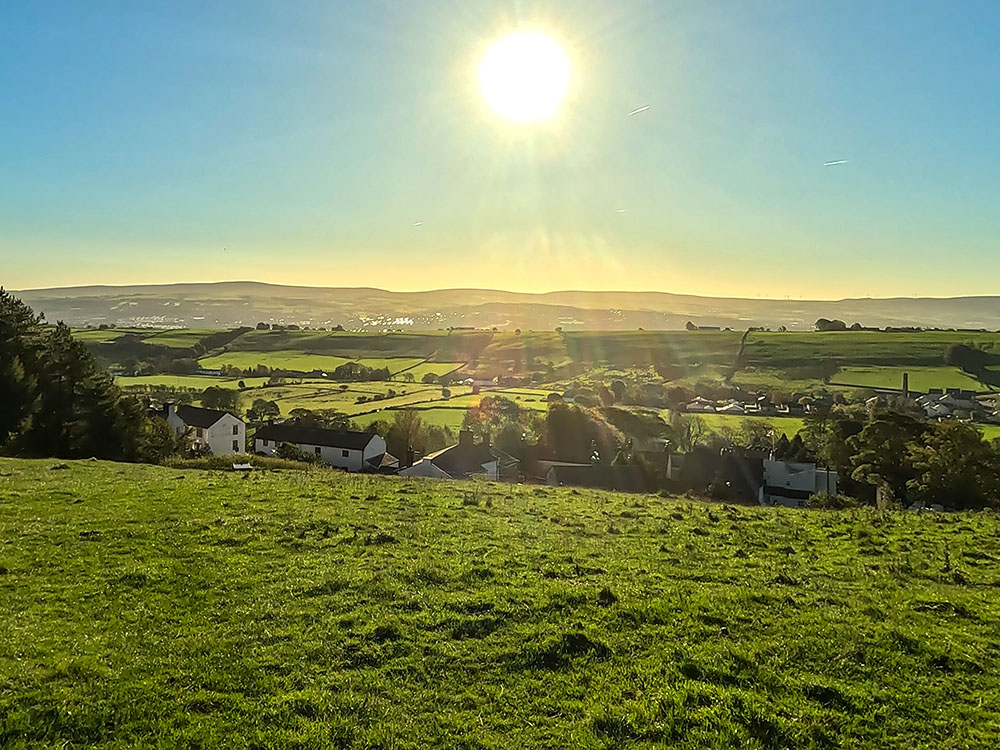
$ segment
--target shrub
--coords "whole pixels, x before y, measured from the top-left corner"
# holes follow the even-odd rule
[[[317,468],[312,463],[269,457],[242,455],[233,455],[223,456],[209,455],[196,458],[189,458],[173,457],[164,461],[164,465],[170,468],[200,470],[231,470],[233,463],[248,463],[256,469],[267,470],[281,469],[300,470],[308,470]]]
[[[840,494],[833,494],[825,492],[820,492],[812,495],[807,502],[807,507],[811,508],[835,510],[859,507],[859,502],[854,498]]]

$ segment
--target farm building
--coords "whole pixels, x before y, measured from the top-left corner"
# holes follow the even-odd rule
[[[820,469],[814,463],[809,463],[773,460],[764,460],[763,465],[764,484],[760,489],[760,503],[767,505],[781,505],[793,507],[804,506],[809,497],[821,491],[835,496],[838,491],[838,472]]]
[[[426,456],[412,465],[400,470],[399,475],[407,476],[461,479],[475,477],[484,477],[495,480],[516,466],[516,460],[490,448],[488,437],[479,443],[475,442],[471,431],[464,430],[460,432],[458,443]]]
[[[391,464],[393,459],[386,461],[386,443],[382,437],[374,433],[299,427],[290,425],[270,424],[258,429],[254,441],[256,454],[274,455],[283,444],[290,444],[302,451],[319,457],[328,464],[351,472],[384,470],[386,463]]]
[[[186,405],[167,403],[159,414],[178,435],[188,433],[195,448],[217,455],[241,453],[245,450],[246,438],[245,423],[231,413]]]

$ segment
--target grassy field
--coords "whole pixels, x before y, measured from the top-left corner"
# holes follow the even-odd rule
[[[991,352],[1000,348],[1000,334],[955,332],[912,332],[896,333],[861,332],[800,333],[754,333],[749,335],[744,352],[744,361],[748,366],[773,367],[808,366],[823,358],[837,361],[842,367],[863,366],[940,366],[949,347],[953,344],[969,344]]]
[[[1000,617],[1000,523],[994,515],[821,512],[700,505],[661,498],[535,487],[352,476],[327,471],[233,474],[105,464],[0,459],[0,744],[5,747],[394,748],[780,748],[809,747],[990,748],[1000,736],[1000,659],[995,623]]]
[[[269,352],[247,351],[232,351],[204,358],[198,361],[201,367],[209,369],[218,369],[225,365],[233,366],[242,369],[253,368],[260,364],[270,368],[306,372],[311,372],[315,370],[330,371],[351,360],[337,356],[305,353],[300,351],[285,350]]]
[[[393,371],[393,375],[399,375],[403,372],[410,373],[416,382],[420,382],[425,375],[430,374],[438,376],[445,375],[456,371],[462,368],[465,363],[435,362],[422,362],[403,371]]]
[[[981,424],[977,426],[987,440],[996,440],[1000,439],[1000,425],[986,424]]]
[[[407,371],[412,372],[416,381],[420,380],[426,372],[441,374],[451,372],[461,367],[461,363],[424,363],[420,358],[406,357],[362,357],[358,359],[350,359],[338,356],[289,350],[267,351],[241,351],[225,352],[200,359],[199,363],[203,368],[216,369],[228,364],[243,369],[252,368],[260,364],[272,369],[277,369],[310,372],[315,370],[332,371],[337,367],[350,361],[355,361],[373,369],[388,368],[392,375]]]
[[[748,391],[778,389],[788,392],[840,391],[848,389],[830,384],[825,384],[821,379],[813,377],[805,377],[795,372],[772,368],[752,368],[740,370],[733,375],[731,383]]]
[[[410,334],[335,333],[318,331],[252,331],[236,339],[227,347],[232,351],[279,352],[288,350],[337,356],[353,359],[361,357],[412,357],[420,359],[428,357],[444,347],[452,337],[445,333],[432,331]],[[469,341],[472,337],[455,334],[455,342]],[[480,333],[476,338],[476,342],[489,336]]]
[[[984,392],[988,390],[981,383],[955,367],[941,366],[915,366],[913,367],[859,367],[842,369],[831,379],[834,384],[860,385],[868,387],[901,390],[903,373],[909,373],[909,388],[916,391],[926,392],[933,388],[943,389],[954,388]]]
[[[702,419],[709,428],[715,431],[725,428],[737,431],[745,420],[750,419],[755,423],[765,423],[769,425],[779,434],[784,434],[790,439],[796,435],[802,428],[804,424],[803,419],[796,417],[748,417],[736,415],[720,414],[698,414],[697,416]],[[664,419],[669,418],[664,413]]]
[[[466,414],[466,409],[459,407],[438,406],[422,404],[411,406],[418,411],[422,421],[428,425],[446,427],[457,433],[460,429]],[[391,421],[395,418],[393,410],[386,410],[381,402],[376,404],[369,405],[368,409],[380,409],[375,412],[358,416],[354,421],[364,427],[375,421],[382,420]]]
[[[421,364],[422,360],[418,358],[407,358],[403,357],[387,358],[376,358],[364,357],[356,361],[363,365],[375,369],[388,368],[390,373],[394,375],[403,371],[407,371]]]
[[[493,396],[506,398],[518,404],[521,408],[536,411],[547,411],[548,407],[547,397],[551,391],[546,390],[524,389],[505,389],[503,390],[495,390],[483,391],[479,394],[471,394],[459,397],[453,397],[449,404],[453,406],[461,406],[467,408],[474,405],[478,405],[484,396]]]
[[[144,342],[148,344],[180,349],[189,349],[193,347],[215,331],[211,329],[179,329],[159,332],[143,337]]]
[[[300,384],[294,383],[260,388],[246,393],[248,405],[251,400],[262,399],[276,402],[285,417],[294,409],[300,408],[314,410],[331,409],[352,415],[376,409],[388,409],[441,401],[441,387],[414,383],[385,382],[337,383],[310,382]],[[390,389],[400,394],[392,398],[384,398],[374,402],[369,400],[358,403],[359,396],[370,397],[374,395],[387,396]],[[471,391],[466,387],[453,387],[451,392],[462,395]]]
[[[692,368],[706,364],[730,366],[736,359],[741,334],[730,332],[640,331],[636,332],[556,332],[497,333],[479,356],[480,364],[495,363],[513,367],[530,366],[532,362],[551,364],[556,367],[572,363],[581,363],[591,367],[646,367],[655,363],[673,364],[682,368]]]
[[[247,388],[256,388],[265,384],[268,379],[251,377],[230,379],[210,376],[184,375],[154,375],[150,376],[119,376],[115,380],[119,386],[126,389],[138,386],[162,386],[178,388],[192,388],[202,390],[212,386],[225,388],[236,389],[242,381]]]
[[[128,331],[120,329],[74,329],[72,333],[74,339],[90,344],[100,344],[113,342],[125,335]]]

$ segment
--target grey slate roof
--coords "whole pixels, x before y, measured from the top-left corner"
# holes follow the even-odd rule
[[[288,443],[356,450],[363,450],[375,436],[371,433],[342,430],[334,430],[318,428],[306,428],[289,425],[274,424],[265,426],[256,431],[255,439],[273,441],[277,443]]]
[[[209,428],[227,414],[227,412],[181,404],[176,406],[176,414],[186,425],[199,428]]]
[[[430,454],[426,458],[450,476],[456,478],[482,473],[483,465],[498,460],[496,455],[487,445],[464,443],[460,443]]]

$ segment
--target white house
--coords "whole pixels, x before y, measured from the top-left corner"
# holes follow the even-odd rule
[[[819,469],[812,463],[782,461],[770,459],[763,462],[763,474],[764,482],[759,491],[759,499],[762,505],[782,505],[792,507],[804,506],[809,497],[822,491],[833,495],[837,494],[838,472]]]
[[[499,477],[500,457],[491,450],[488,439],[476,444],[471,431],[463,430],[459,436],[459,443],[426,456],[412,465],[399,471],[402,476],[461,479],[480,476],[495,480]]]
[[[386,454],[386,441],[375,433],[298,427],[292,425],[272,424],[260,428],[255,435],[255,453],[273,456],[282,444],[291,444],[304,452],[318,456],[328,464],[352,472],[366,470],[373,471],[381,468]]]
[[[246,448],[246,427],[244,422],[229,412],[168,403],[161,414],[173,430],[179,435],[187,433],[196,449],[205,450],[216,455],[243,453]]]

